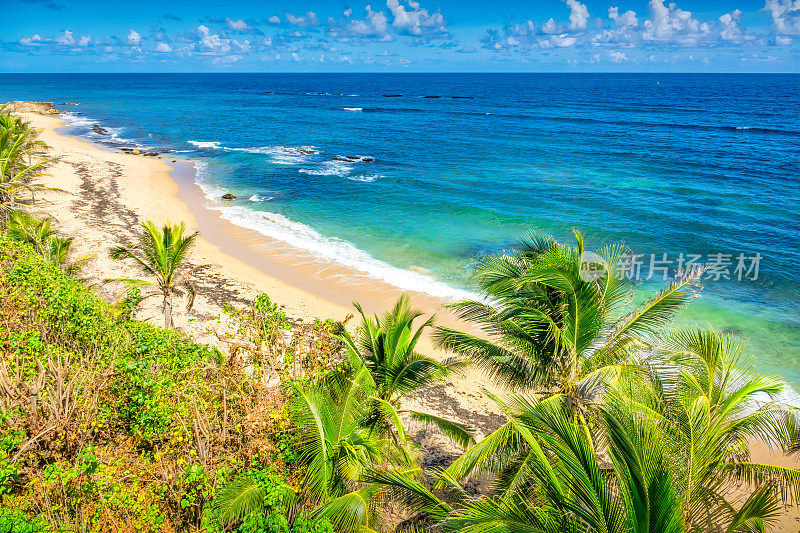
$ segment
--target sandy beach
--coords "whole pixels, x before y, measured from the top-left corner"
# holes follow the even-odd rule
[[[80,275],[92,283],[100,283],[104,279],[137,275],[126,264],[110,260],[107,250],[115,244],[136,242],[139,221],[150,219],[159,224],[166,222],[185,222],[190,229],[201,231],[201,236],[192,255],[192,265],[207,265],[197,274],[198,295],[193,309],[186,314],[182,309],[175,317],[177,327],[204,342],[219,344],[213,330],[225,304],[244,305],[260,293],[267,293],[295,321],[310,321],[317,317],[343,320],[354,311],[349,302],[357,299],[369,313],[384,310],[401,294],[400,290],[384,282],[368,278],[357,271],[320,260],[308,253],[223,220],[193,181],[193,163],[123,153],[58,133],[62,120],[56,117],[26,114],[32,124],[42,130],[40,138],[48,145],[53,162],[42,182],[64,192],[46,192],[37,204],[37,210],[55,219],[62,233],[76,237],[74,248],[76,256],[92,256]],[[483,393],[483,389],[497,389],[479,373],[471,371],[415,398],[409,407],[451,417],[473,425],[479,438],[498,426],[501,421],[497,408]],[[438,313],[439,323],[458,324],[457,320],[441,308],[444,301],[421,293],[411,293],[413,304],[427,313]],[[442,438],[419,428],[417,435],[427,447],[445,456],[449,453]],[[797,463],[756,444],[753,459],[784,465]],[[777,531],[800,531],[800,515],[793,509],[784,513]],[[161,323],[157,299],[149,299],[138,317]],[[120,287],[100,284],[98,290],[105,298],[114,299],[120,295]],[[429,338],[421,342],[422,350],[440,359],[448,355],[436,350]]]
[[[203,342],[220,346],[215,331],[226,304],[245,305],[260,293],[267,293],[294,321],[307,322],[319,317],[342,320],[356,312],[350,303],[357,300],[368,313],[384,311],[402,294],[401,290],[353,270],[315,258],[308,253],[233,224],[219,217],[194,181],[192,162],[167,160],[115,151],[87,141],[57,133],[64,120],[52,116],[25,114],[34,126],[42,130],[40,137],[49,147],[50,155],[54,160],[42,182],[64,192],[47,192],[38,197],[37,210],[54,219],[63,234],[76,236],[73,247],[75,257],[91,256],[81,274],[90,283],[98,284],[98,291],[110,301],[119,298],[123,288],[114,284],[102,286],[103,279],[138,276],[126,263],[110,260],[108,250],[117,243],[136,243],[140,221],[153,220],[157,225],[168,221],[185,223],[190,230],[200,230],[201,236],[192,254],[191,265],[204,265],[195,278],[198,290],[193,309],[187,313],[182,306],[176,306],[175,326]],[[496,386],[478,372],[468,372],[429,390],[409,403],[409,407],[455,418],[475,426],[479,437],[497,427],[501,420],[497,406],[483,394],[483,388],[497,392]],[[428,314],[437,313],[437,323],[467,327],[442,308],[443,301],[421,293],[411,292],[414,306]],[[145,299],[139,317],[160,325],[162,320],[157,298]],[[441,453],[448,453],[445,438],[420,429],[419,436],[427,440],[426,445],[442,448]],[[419,342],[424,352],[440,359],[449,356],[434,347],[430,337]],[[352,328],[357,322],[354,318],[347,325]]]

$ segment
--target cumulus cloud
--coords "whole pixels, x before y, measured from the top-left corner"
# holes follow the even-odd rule
[[[394,40],[393,36],[389,31],[388,19],[385,13],[381,11],[372,11],[370,4],[365,7],[366,13],[364,19],[351,19],[352,11],[349,9],[345,11],[342,18],[338,20],[332,18],[328,20],[328,33],[330,37],[340,42],[384,42]]]
[[[234,20],[230,18],[225,18],[225,24],[228,29],[234,32],[246,33],[255,31],[255,29],[242,19]]]
[[[304,15],[300,16],[295,16],[290,13],[286,13],[286,19],[289,23],[296,26],[304,27],[308,27],[315,26],[319,25],[319,20],[317,16],[314,12],[310,11]]]
[[[83,47],[85,47],[89,45],[91,41],[91,37],[87,35],[85,35],[80,38],[78,42],[78,46]]]
[[[155,51],[161,53],[170,53],[172,52],[172,48],[168,43],[164,42],[158,42],[155,47]]]
[[[38,44],[42,42],[42,38],[39,34],[35,34],[30,37],[24,37],[19,40],[20,44],[28,46]]]
[[[565,0],[570,9],[570,13],[569,18],[570,22],[569,29],[572,31],[582,31],[586,29],[589,16],[588,10],[585,4],[581,4],[578,0]]]
[[[137,46],[141,45],[142,39],[141,35],[136,31],[134,29],[130,29],[127,38],[127,43],[132,46]]]
[[[638,19],[634,11],[630,10],[620,14],[618,7],[610,7],[608,13],[609,18],[613,20],[617,27],[634,27],[638,26]]]
[[[645,20],[643,36],[644,40],[670,42],[681,44],[694,44],[707,39],[711,34],[711,26],[707,23],[703,23],[692,17],[691,12],[678,8],[674,2],[665,7],[664,0],[650,0],[651,19]]]
[[[73,45],[75,41],[73,35],[72,31],[68,30],[65,30],[62,35],[56,38],[56,43],[60,45]]]
[[[281,22],[280,18],[278,16],[274,15],[270,17],[269,16],[268,22],[271,24],[280,24]]]
[[[800,35],[800,0],[766,0],[765,9],[770,12],[773,21],[773,25],[777,33],[785,35]]]
[[[626,55],[626,54],[619,51],[614,51],[616,52],[611,53],[610,58],[613,62],[618,63],[629,61],[629,59]]]
[[[393,18],[392,25],[399,33],[425,39],[449,38],[450,34],[446,27],[443,15],[440,10],[430,13],[414,0],[407,0],[407,5],[402,4],[400,0],[387,0],[386,4]]]

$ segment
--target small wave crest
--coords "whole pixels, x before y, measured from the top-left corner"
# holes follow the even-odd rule
[[[353,112],[359,112],[363,111],[363,108],[361,107],[344,107],[343,110]]]
[[[307,251],[317,257],[338,263],[390,284],[404,290],[412,290],[451,300],[470,298],[478,298],[473,293],[454,288],[427,275],[416,271],[394,267],[373,257],[368,253],[341,239],[325,237],[309,226],[292,220],[280,214],[264,211],[259,211],[237,205],[224,205],[216,203],[227,190],[209,183],[209,165],[201,161],[195,161],[195,180],[209,200],[215,201],[211,208],[219,211],[223,218],[233,223]]]
[[[220,142],[212,141],[200,141],[188,140],[187,142],[199,148],[208,149],[221,149]]]
[[[261,195],[257,194],[254,194],[248,198],[250,201],[257,202],[265,202],[274,199],[274,197],[272,196]]]

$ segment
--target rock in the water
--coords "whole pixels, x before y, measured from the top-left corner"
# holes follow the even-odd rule
[[[45,115],[54,115],[59,113],[55,108],[55,104],[51,102],[15,101],[6,107],[6,111],[20,113],[37,113]]]
[[[227,200],[233,200],[238,198],[234,195],[230,193],[223,194],[221,198]]]
[[[141,152],[137,149],[134,149],[130,152],[134,155],[140,155]]]
[[[108,131],[97,124],[92,125],[92,131],[95,133],[102,135],[108,135]]]
[[[57,105],[78,105],[78,103],[76,102],[62,102]]]

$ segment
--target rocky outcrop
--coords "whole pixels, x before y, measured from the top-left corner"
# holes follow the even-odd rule
[[[238,198],[234,195],[230,193],[225,193],[227,194],[223,194],[221,198],[227,200],[234,200]]]
[[[104,135],[108,135],[108,131],[97,124],[94,124],[92,127],[93,132],[97,134]]]
[[[5,110],[10,112],[19,113],[36,113],[46,115],[55,115],[59,113],[53,102],[43,102],[21,101],[15,101],[7,105]]]

